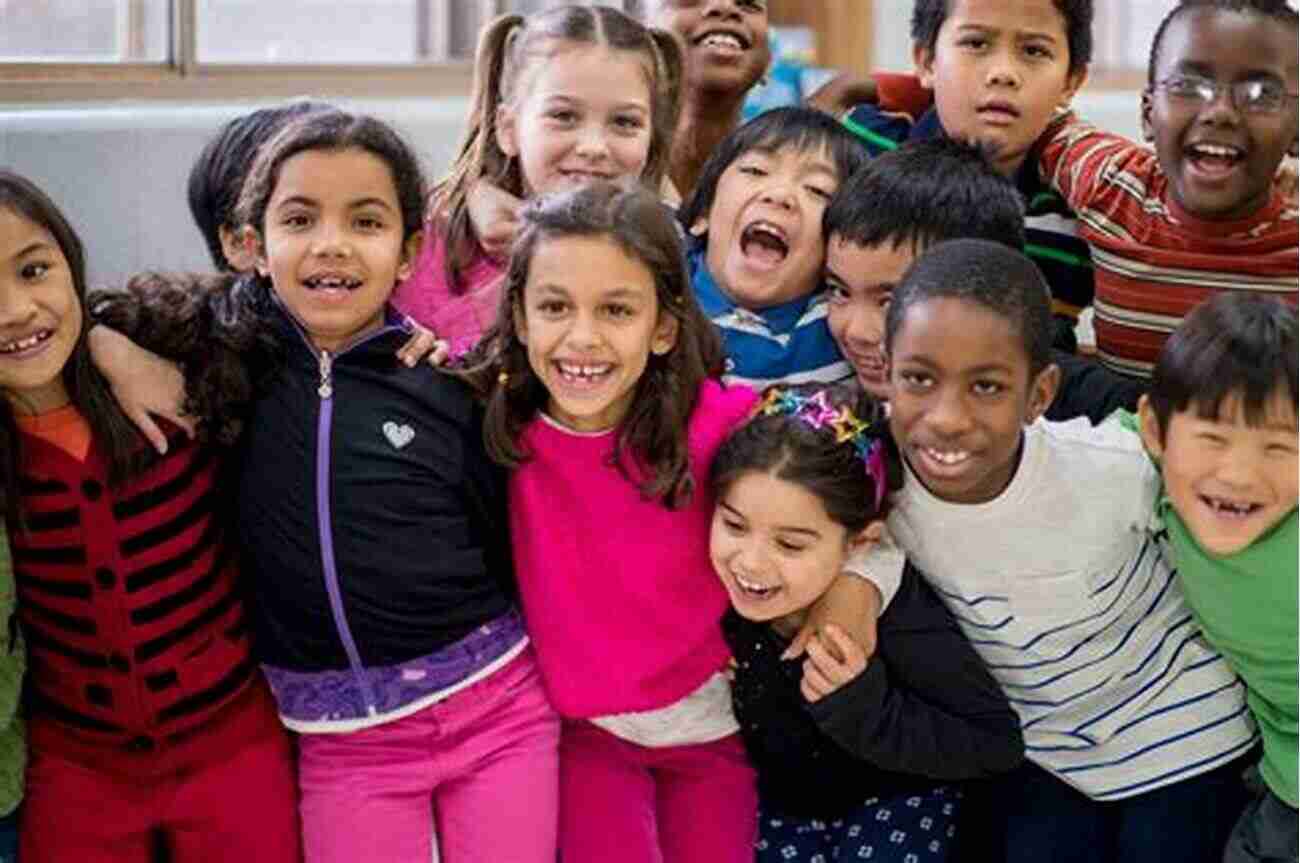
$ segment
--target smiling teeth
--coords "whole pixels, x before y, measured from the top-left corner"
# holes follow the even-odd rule
[[[950,466],[958,464],[969,458],[969,452],[963,451],[941,451],[929,448],[924,449],[928,456],[942,464]]]
[[[1217,512],[1228,515],[1242,516],[1249,515],[1259,508],[1257,504],[1248,503],[1240,504],[1217,498],[1203,497],[1203,500],[1213,509]]]
[[[733,35],[720,33],[714,33],[708,35],[701,40],[701,44],[712,47],[729,48],[735,50],[743,50],[743,45],[739,39]]]
[[[777,588],[774,586],[766,586],[748,581],[739,576],[732,574],[738,585],[747,592],[761,595],[770,593]]]
[[[1238,158],[1241,154],[1241,150],[1234,147],[1209,144],[1197,144],[1192,147],[1193,151],[1199,154],[1208,156],[1224,158]]]
[[[0,345],[0,353],[8,354],[18,352],[29,349],[49,338],[53,332],[49,330],[41,330],[25,338]]]
[[[330,276],[317,276],[306,279],[305,282],[309,287],[321,289],[353,289],[360,286],[361,282],[355,278],[329,275]]]
[[[556,363],[560,371],[565,377],[589,380],[606,375],[612,369],[612,365],[608,364],[585,365],[566,363]]]

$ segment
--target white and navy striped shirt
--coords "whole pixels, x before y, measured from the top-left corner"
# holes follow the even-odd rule
[[[1160,479],[1133,433],[1111,421],[1094,429],[1083,419],[1061,424],[1040,420],[1026,429],[1021,462],[1009,487],[995,501],[974,505],[951,504],[933,497],[910,471],[888,522],[898,542],[941,595],[1021,718],[1028,758],[1095,800],[1121,799],[1206,772],[1246,752],[1258,738],[1241,683],[1218,652],[1206,642],[1151,529]]]
[[[823,290],[771,308],[752,310],[737,306],[721,290],[708,270],[703,249],[696,249],[689,257],[693,291],[704,313],[719,327],[727,357],[726,373],[722,376],[726,383],[747,385],[757,390],[775,384],[831,383],[851,377],[852,370],[835,343],[827,325],[828,302]]]

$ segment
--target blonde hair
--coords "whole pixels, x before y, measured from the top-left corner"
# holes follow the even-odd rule
[[[666,31],[648,27],[611,7],[570,5],[527,16],[508,14],[497,17],[479,34],[468,127],[457,156],[446,178],[432,192],[429,211],[437,229],[444,232],[447,247],[446,276],[455,293],[459,288],[461,272],[472,257],[476,243],[468,213],[467,195],[477,180],[484,179],[519,197],[524,196],[524,181],[517,160],[506,155],[501,148],[495,129],[498,108],[517,99],[521,86],[538,61],[553,57],[565,47],[556,43],[603,45],[611,50],[639,52],[647,61],[651,99],[651,141],[641,179],[651,189],[658,189],[669,168],[669,151],[680,108],[683,77],[683,52],[675,37]]]

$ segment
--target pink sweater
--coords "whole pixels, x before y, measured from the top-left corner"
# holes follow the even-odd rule
[[[445,236],[433,220],[425,219],[422,244],[410,277],[398,285],[392,296],[392,305],[450,343],[452,357],[458,357],[476,344],[482,334],[495,320],[505,268],[480,250],[462,273],[462,292],[454,293],[445,275],[446,249]]]
[[[709,561],[708,542],[714,500],[707,487],[708,466],[725,436],[751,411],[757,396],[747,388],[727,388],[711,380],[705,383],[690,423],[689,444],[695,491],[688,506],[671,512],[659,502],[643,499],[638,488],[608,463],[616,432],[588,436],[567,431],[539,416],[526,428],[522,439],[532,458],[513,473],[510,483],[510,521],[517,573],[526,620],[552,704],[565,717],[580,718],[667,707],[691,692],[724,666],[729,656],[719,625],[729,600]]]

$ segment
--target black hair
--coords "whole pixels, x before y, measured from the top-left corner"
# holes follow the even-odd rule
[[[1093,49],[1092,23],[1094,18],[1094,0],[1054,0],[1054,5],[1064,18],[1069,54],[1069,70],[1073,75],[1085,71],[1092,59]],[[923,46],[932,56],[935,50],[938,34],[949,13],[949,0],[915,0],[911,21],[911,36],[914,44]]]
[[[941,243],[929,249],[914,262],[895,290],[886,317],[886,348],[889,353],[909,311],[914,306],[934,299],[953,298],[976,302],[1010,323],[1019,336],[1028,361],[1031,379],[1050,364],[1053,329],[1049,290],[1037,266],[1020,251],[986,240],[960,239]]]
[[[792,106],[769,110],[739,127],[723,139],[703,167],[694,192],[679,212],[679,219],[688,231],[697,220],[708,218],[721,176],[736,159],[752,150],[775,152],[788,147],[801,151],[825,150],[836,167],[841,184],[868,161],[868,151],[858,138],[830,115],[815,109]]]
[[[143,445],[144,439],[122,412],[107,383],[92,361],[86,337],[93,323],[88,307],[84,250],[80,239],[58,206],[34,184],[13,172],[0,169],[0,209],[9,210],[50,233],[66,261],[82,319],[81,329],[71,354],[60,373],[72,403],[86,420],[97,446],[108,464],[110,484],[117,485],[153,459],[153,449]],[[22,524],[20,482],[21,444],[13,409],[7,399],[0,399],[0,499],[0,512],[13,523]]]
[[[883,447],[886,492],[878,509],[875,485],[852,441],[838,442],[835,429],[828,426],[817,428],[789,413],[759,414],[733,432],[720,447],[710,467],[710,484],[720,500],[736,480],[750,472],[767,473],[802,487],[820,501],[830,519],[854,534],[887,515],[889,492],[897,491],[902,485],[901,459],[890,435],[885,404],[851,383],[828,386],[811,386],[789,389],[803,397],[812,397],[820,390],[833,410],[848,407],[858,419],[868,423],[864,432],[870,444]]]
[[[639,487],[647,499],[659,499],[669,510],[686,504],[693,493],[687,430],[703,381],[721,375],[724,358],[720,335],[698,305],[690,284],[680,235],[670,212],[654,193],[633,182],[593,182],[577,189],[534,198],[523,208],[495,326],[485,333],[462,377],[488,400],[483,426],[486,449],[497,462],[513,469],[531,456],[519,442],[525,428],[547,404],[548,390],[532,368],[515,322],[523,314],[524,296],[532,260],[539,245],[550,240],[575,237],[608,239],[653,273],[658,315],[677,319],[676,343],[663,355],[650,354],[644,371],[636,384],[631,405],[619,425],[611,463],[628,479],[634,481],[626,455],[644,478]]]
[[[1147,81],[1149,87],[1154,85],[1159,61],[1160,47],[1167,29],[1177,19],[1193,11],[1206,9],[1256,15],[1277,21],[1288,26],[1293,30],[1300,30],[1300,17],[1295,9],[1282,0],[1181,0],[1161,21],[1152,40],[1149,56]]]
[[[219,271],[230,272],[233,268],[223,251],[220,235],[220,228],[235,229],[239,227],[235,214],[237,202],[246,176],[254,160],[258,148],[275,134],[287,121],[306,113],[331,107],[327,103],[307,100],[298,100],[282,105],[256,110],[228,121],[205,146],[191,167],[187,187],[188,203],[194,222],[203,236],[214,264]]]
[[[834,235],[858,246],[874,247],[889,244],[896,249],[905,244],[917,252],[942,241],[965,238],[984,239],[1019,249],[1024,247],[1024,207],[1021,195],[1008,179],[993,170],[981,146],[944,137],[912,143],[874,158],[839,186],[823,216],[823,233],[828,239]]]
[[[1217,419],[1225,399],[1240,397],[1245,420],[1252,425],[1264,422],[1270,400],[1280,391],[1289,395],[1293,411],[1300,402],[1297,389],[1297,311],[1276,298],[1230,292],[1216,295],[1194,308],[1165,342],[1154,369],[1149,398],[1163,439],[1172,414],[1192,408],[1203,419]]]
[[[389,125],[373,117],[351,114],[334,108],[307,113],[286,123],[276,135],[261,147],[244,183],[237,209],[238,224],[252,226],[263,238],[265,214],[285,161],[305,151],[340,151],[355,148],[372,154],[387,166],[392,176],[403,223],[403,240],[408,239],[421,229],[423,219],[424,181],[418,158],[407,142]]]

